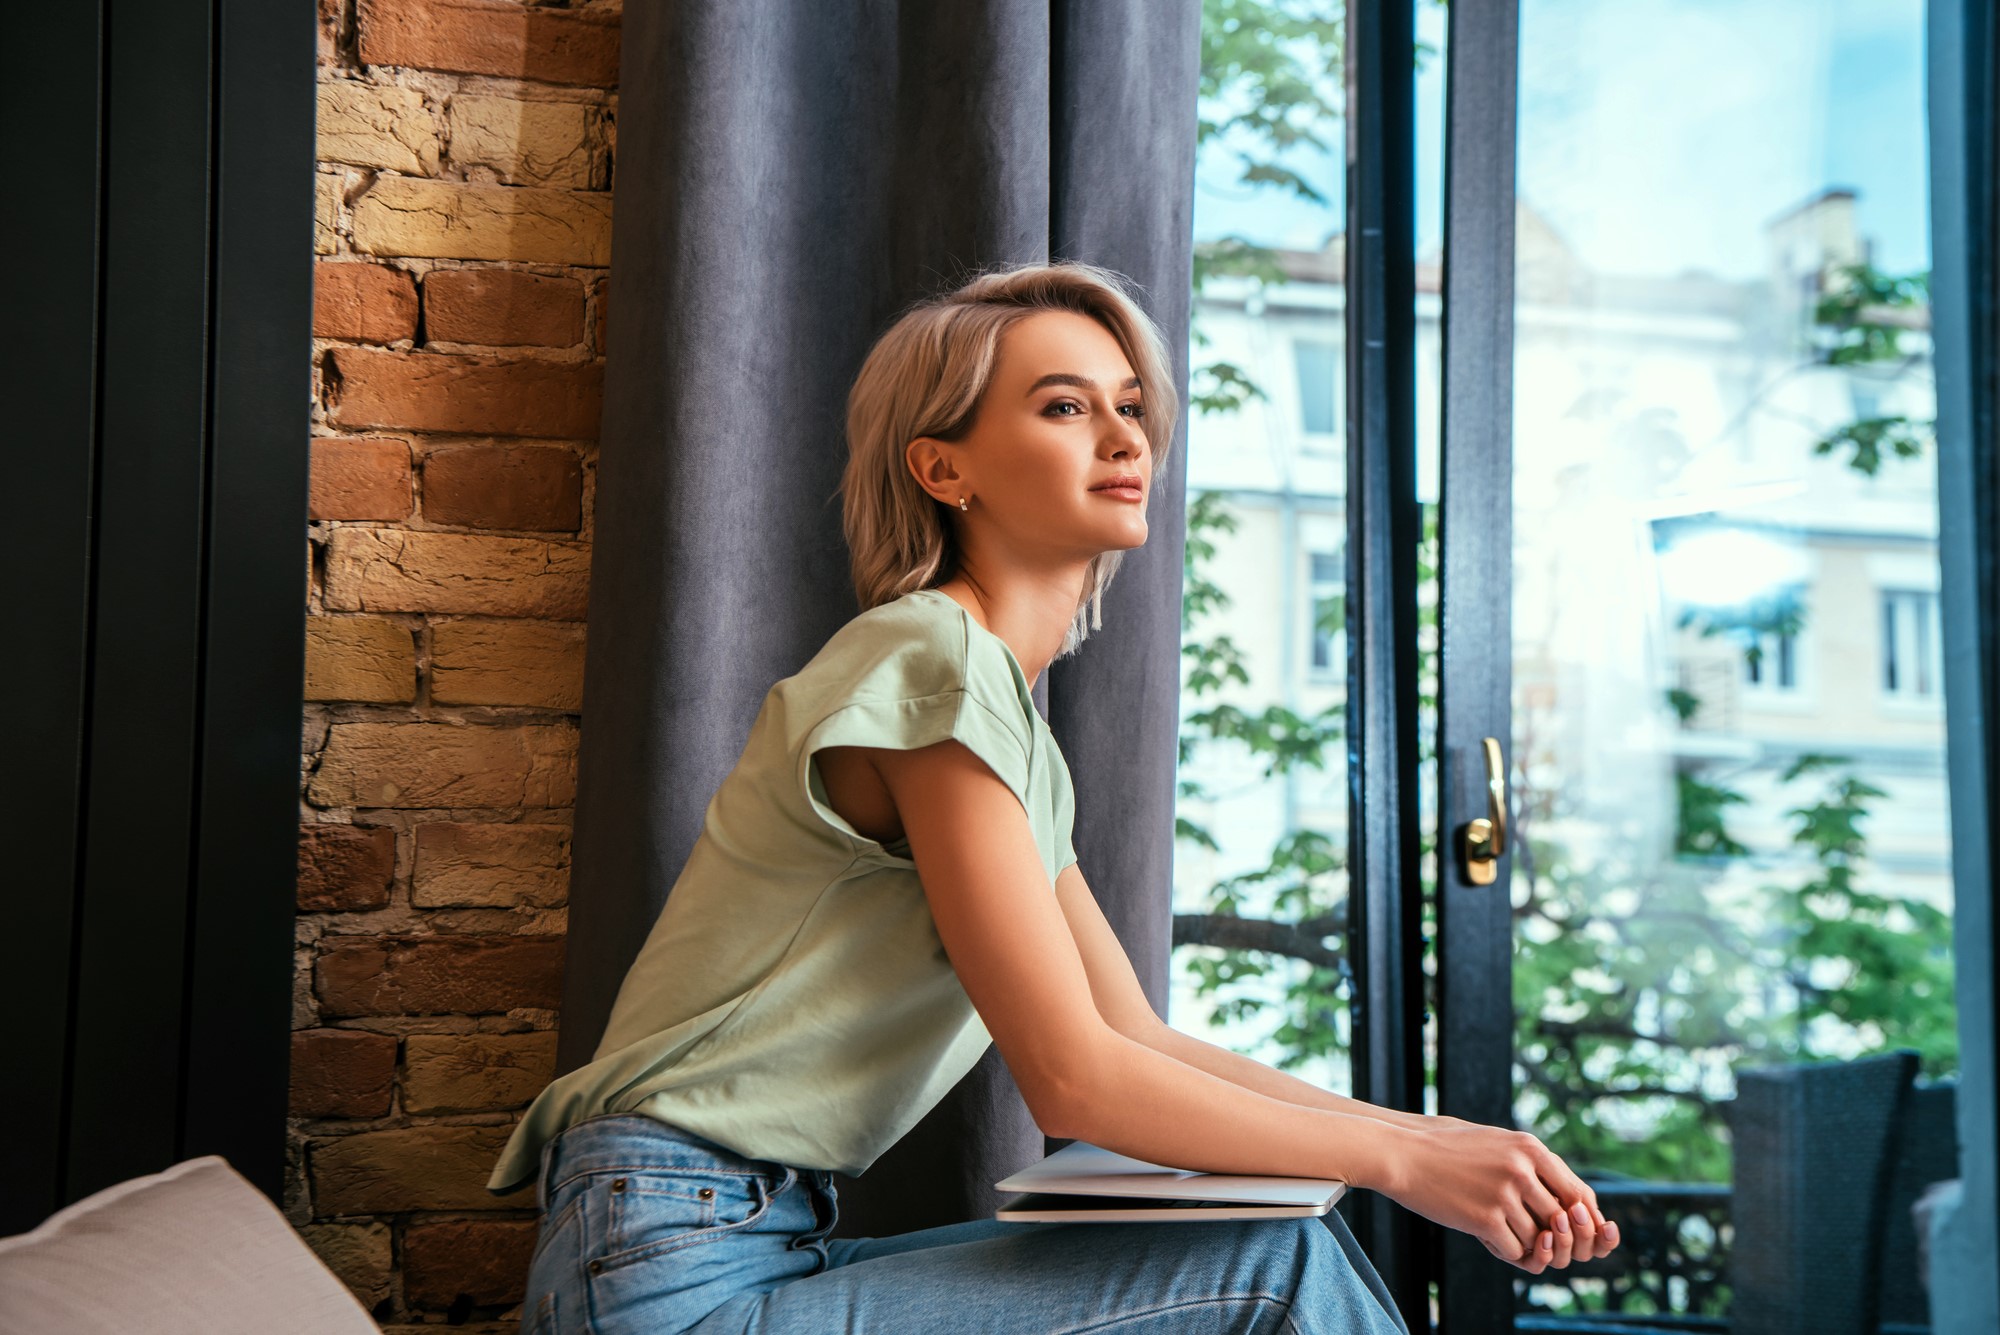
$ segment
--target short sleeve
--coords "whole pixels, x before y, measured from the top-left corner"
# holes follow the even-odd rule
[[[1075,797],[1072,779],[1066,761],[1051,734],[1047,740],[1047,749],[1051,756],[1050,772],[1053,777],[1055,829],[1058,846],[1056,869],[1058,876],[1066,868],[1079,860],[1072,841],[1075,813]]]
[[[812,757],[827,747],[848,745],[910,750],[957,739],[983,761],[1029,811],[1032,737],[1025,721],[1000,710],[988,684],[995,665],[977,659],[983,645],[969,639],[960,627],[942,620],[890,628],[877,653],[858,656],[854,662],[828,665],[847,675],[829,677],[829,688],[820,699],[817,720],[808,727],[794,755],[796,783],[817,821],[856,852],[875,853],[908,862],[854,828],[827,804],[825,790]]]

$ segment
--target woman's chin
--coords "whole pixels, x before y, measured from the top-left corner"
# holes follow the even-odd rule
[[[1148,535],[1148,531],[1142,528],[1135,533],[1104,538],[1100,544],[1100,551],[1105,552],[1134,550],[1144,545]]]
[[[1141,518],[1138,522],[1113,525],[1093,525],[1086,532],[1077,534],[1077,546],[1071,550],[1079,550],[1091,557],[1110,552],[1133,550],[1144,545],[1149,535],[1149,526]]]

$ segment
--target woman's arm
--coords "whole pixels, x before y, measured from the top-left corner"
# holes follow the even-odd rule
[[[1378,1119],[1406,1129],[1423,1130],[1462,1121],[1387,1108],[1326,1090],[1257,1061],[1165,1025],[1146,998],[1121,942],[1108,924],[1078,865],[1072,864],[1059,873],[1055,884],[1058,900],[1075,941],[1101,1016],[1120,1032],[1182,1062],[1266,1095],[1305,1106]],[[1580,1198],[1591,1216],[1590,1225],[1599,1232],[1607,1225],[1591,1189],[1583,1183],[1581,1195],[1564,1199],[1565,1206]]]
[[[1325,1090],[1252,1059],[1171,1028],[1160,1019],[1146,999],[1128,958],[1076,863],[1060,872],[1055,883],[1057,898],[1082,961],[1099,1013],[1119,1032],[1177,1060],[1263,1094],[1303,1106],[1375,1119],[1405,1128],[1423,1125],[1423,1115],[1385,1108]]]
[[[1154,1031],[1137,1020],[1144,996],[1107,965],[1102,914],[1086,915],[1081,940],[1067,915],[1081,908],[1074,894],[1051,893],[1026,816],[1012,792],[964,745],[950,741],[911,751],[868,749],[895,801],[941,941],[962,983],[1045,1133],[1084,1140],[1140,1159],[1204,1171],[1319,1176],[1380,1190],[1430,1218],[1478,1237],[1496,1256],[1535,1272],[1549,1263],[1536,1244],[1565,1200],[1588,1199],[1588,1188],[1532,1135],[1466,1123],[1408,1126],[1373,1115],[1295,1101],[1214,1073],[1130,1035]],[[1579,1226],[1579,1255],[1592,1254]]]

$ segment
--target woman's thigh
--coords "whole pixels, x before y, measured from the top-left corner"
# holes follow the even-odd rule
[[[1335,1230],[1346,1231],[1337,1218],[1243,1222],[1020,1224],[983,1220],[884,1238],[832,1242],[829,1269],[724,1303],[695,1328],[699,1335],[752,1332],[762,1335],[925,1331],[1077,1335],[1082,1332],[1297,1332],[1301,1335],[1408,1335],[1399,1319],[1387,1308],[1371,1266],[1365,1279]]]

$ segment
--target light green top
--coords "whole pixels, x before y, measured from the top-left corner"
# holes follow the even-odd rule
[[[574,1122],[599,1114],[633,1112],[654,1116],[752,1158],[859,1174],[901,1137],[969,1070],[991,1041],[942,948],[905,839],[886,845],[859,833],[828,806],[813,752],[836,744],[912,749],[954,737],[979,756],[1022,802],[1050,882],[1076,858],[1070,841],[1075,799],[1067,766],[1010,648],[946,593],[925,588],[865,611],[842,627],[800,671],[769,689],[740,757],[706,808],[702,831],[621,988],[592,1062],[553,1081],[529,1107],[489,1178],[488,1190],[503,1195],[536,1178],[544,1143]]]

